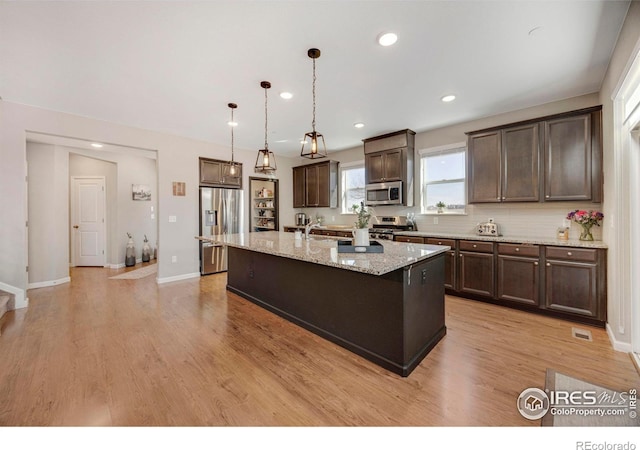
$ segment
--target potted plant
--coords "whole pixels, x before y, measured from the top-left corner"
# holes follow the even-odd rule
[[[443,213],[446,206],[446,205],[444,202],[440,201],[436,204],[438,214],[439,213]]]
[[[353,230],[354,242],[355,246],[370,246],[368,224],[371,217],[371,213],[369,209],[365,207],[364,202],[361,202],[360,205],[353,205],[351,209],[357,216],[357,220],[354,224],[356,228]]]

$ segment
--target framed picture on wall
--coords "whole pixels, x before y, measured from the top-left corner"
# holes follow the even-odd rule
[[[149,185],[137,184],[132,184],[132,199],[135,201],[151,201],[151,193]]]

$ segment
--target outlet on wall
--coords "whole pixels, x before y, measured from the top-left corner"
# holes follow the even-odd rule
[[[174,254],[171,258],[171,262],[173,263],[177,263],[177,256],[175,255]]]

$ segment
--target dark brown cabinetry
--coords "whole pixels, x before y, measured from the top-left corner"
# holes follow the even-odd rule
[[[295,167],[293,169],[293,208],[310,207],[329,207],[333,208],[338,206],[338,163],[335,161],[325,161],[325,162]]]
[[[229,172],[229,161],[224,161],[201,157],[199,160],[199,172],[200,176],[199,185],[205,187],[217,187],[238,188],[242,188],[242,164],[238,163],[237,167],[239,172],[236,176],[231,176]]]
[[[435,245],[441,245],[448,246],[452,249],[447,252],[445,263],[445,288],[452,290],[455,290],[457,286],[457,275],[456,244],[455,240],[431,238],[426,238],[424,243]]]
[[[403,173],[403,161],[402,150],[397,149],[365,155],[365,161],[366,173],[368,177],[367,183],[378,183],[392,181],[402,181]]]
[[[459,272],[460,278],[459,287],[459,291],[476,295],[490,297],[494,297],[494,292],[495,268],[492,242],[485,242],[460,240],[459,243]]]
[[[402,242],[421,243],[451,246],[445,264],[445,286],[447,293],[460,296],[559,317],[569,320],[603,326],[606,321],[606,249],[600,249],[538,245],[515,243],[496,243],[483,241],[448,239],[397,235],[394,239]]]
[[[600,110],[596,113],[591,113],[549,120],[544,123],[545,161],[545,201],[562,200],[584,200],[601,201],[601,155],[599,138],[600,132]]]
[[[413,206],[414,147],[415,137],[415,132],[408,129],[370,138],[364,139],[365,169],[365,184],[371,184],[398,181],[402,181],[402,192],[403,206]]]
[[[595,202],[602,202],[602,161],[601,106],[590,108],[468,133],[468,197],[470,203],[497,202],[560,201],[588,200]]]
[[[606,294],[604,283],[603,257],[597,249],[581,249],[558,247],[547,247],[545,268],[546,278],[545,305],[547,309],[604,320],[606,313],[604,309],[604,304],[601,300]]]
[[[497,271],[497,299],[506,301],[538,306],[539,302],[540,267],[539,258],[539,254],[540,250],[539,246],[535,246],[511,244],[501,244],[498,244]]]
[[[468,140],[469,188],[469,198],[471,203],[494,202],[514,202],[539,201],[539,153],[538,124],[530,124],[494,131],[470,135]]]

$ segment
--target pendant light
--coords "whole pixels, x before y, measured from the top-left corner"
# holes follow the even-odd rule
[[[265,137],[264,148],[259,150],[255,166],[255,172],[269,174],[273,174],[276,170],[276,165],[274,153],[270,151],[269,152],[267,139],[268,125],[267,102],[267,91],[271,86],[270,82],[266,81],[261,81],[260,86],[264,89],[265,95]]]
[[[228,173],[230,177],[237,178],[240,176],[241,171],[238,163],[235,162],[234,155],[234,129],[237,124],[234,120],[234,111],[237,107],[237,104],[233,103],[229,103],[228,106],[231,110],[231,119],[228,123],[231,128],[231,160],[228,166]]]
[[[308,55],[313,61],[313,79],[312,84],[313,106],[312,127],[312,131],[305,134],[302,145],[300,156],[312,159],[327,157],[327,151],[323,135],[317,132],[315,128],[316,121],[315,117],[316,107],[316,97],[315,93],[316,77],[316,59],[319,58],[321,53],[319,49],[313,48],[308,50]]]

